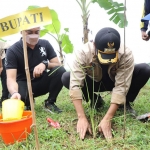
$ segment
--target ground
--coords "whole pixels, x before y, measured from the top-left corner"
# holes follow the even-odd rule
[[[146,122],[144,123],[137,120],[128,114],[126,114],[126,118],[124,123],[124,113],[122,110],[118,110],[115,116],[112,121],[113,126],[113,130],[112,130],[114,138],[111,142],[107,142],[102,135],[99,134],[96,129],[96,135],[94,139],[91,135],[87,134],[84,141],[80,140],[78,135],[76,132],[76,128],[77,118],[74,107],[69,98],[67,89],[63,88],[61,92],[58,97],[57,104],[64,112],[60,114],[51,114],[45,111],[43,105],[44,100],[48,97],[46,95],[36,98],[35,107],[36,120],[36,124],[38,132],[38,137],[40,145],[40,150],[146,150],[150,149],[150,122]],[[144,88],[140,92],[134,103],[134,108],[139,114],[143,114],[150,111],[150,82],[148,82]],[[26,141],[7,146],[3,142],[0,138],[0,150],[32,150],[36,149],[35,146],[35,142],[34,129],[29,135]],[[94,112],[94,124],[96,127],[103,116],[106,112],[109,106],[110,94],[102,93],[103,97],[105,100],[105,104],[99,112]],[[60,123],[61,127],[60,129],[55,129],[49,126],[46,120],[47,116],[55,120],[56,120]],[[86,114],[90,123],[91,121],[90,117],[92,113],[89,108],[88,104],[84,102],[84,106]]]

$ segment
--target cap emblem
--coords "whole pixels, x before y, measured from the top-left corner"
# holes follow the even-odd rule
[[[108,48],[105,48],[104,51],[106,53],[110,53],[115,52],[115,48],[113,48],[114,46],[114,42],[108,42],[107,44]]]

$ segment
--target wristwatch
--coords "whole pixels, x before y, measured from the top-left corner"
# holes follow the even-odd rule
[[[41,62],[46,66],[46,70],[48,67],[48,61],[44,60]]]

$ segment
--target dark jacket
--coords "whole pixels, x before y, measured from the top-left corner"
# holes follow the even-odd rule
[[[150,12],[150,0],[145,0],[144,2],[144,6],[143,11],[142,18],[149,14]],[[149,21],[143,21],[145,22],[141,22],[141,30],[143,31],[147,31],[148,27]]]

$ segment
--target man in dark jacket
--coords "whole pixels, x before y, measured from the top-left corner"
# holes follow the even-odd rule
[[[146,32],[148,28],[149,21],[144,19],[142,19],[141,22],[141,31],[142,39],[146,41],[150,40],[149,39],[149,36]],[[142,18],[149,14],[150,12],[150,0],[145,0],[144,3],[144,8],[142,16]]]

